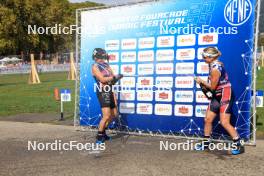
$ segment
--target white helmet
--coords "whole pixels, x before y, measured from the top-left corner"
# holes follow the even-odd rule
[[[202,53],[201,53],[203,57],[215,58],[221,56],[221,52],[215,47],[208,47],[204,49]]]

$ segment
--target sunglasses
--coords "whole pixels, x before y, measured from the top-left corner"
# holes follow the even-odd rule
[[[217,54],[209,54],[211,53],[202,52],[201,54],[203,58],[203,59],[207,57],[212,58],[217,57],[218,56],[218,52]]]

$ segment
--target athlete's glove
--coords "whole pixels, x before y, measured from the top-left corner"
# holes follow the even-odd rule
[[[112,82],[111,80],[109,84],[113,85],[117,83],[122,77],[123,79],[123,75],[121,74],[116,75],[114,76]]]

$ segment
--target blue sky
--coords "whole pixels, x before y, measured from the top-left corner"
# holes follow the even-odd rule
[[[141,0],[68,0],[71,2],[83,2],[88,1],[100,3],[109,4],[121,4],[119,3],[123,4],[129,2],[137,2]]]

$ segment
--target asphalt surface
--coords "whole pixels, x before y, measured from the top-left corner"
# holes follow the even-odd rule
[[[219,151],[207,151],[207,152],[175,150],[165,151],[160,151],[160,140],[170,143],[177,143],[185,141],[173,139],[168,140],[163,138],[127,136],[112,134],[114,140],[106,143],[106,150],[96,154],[84,150],[80,151],[76,150],[68,151],[54,151],[50,150],[44,151],[38,151],[28,150],[28,141],[40,143],[51,143],[60,140],[64,143],[71,141],[75,141],[85,143],[94,143],[95,132],[82,132],[74,130],[73,126],[54,125],[35,123],[11,122],[0,121],[0,175],[6,176],[11,175],[24,176],[45,176],[49,175],[63,176],[67,175],[78,176],[106,176],[110,175],[117,176],[159,176],[166,175],[171,176],[181,175],[186,176],[206,175],[210,176],[214,175],[243,176],[262,176],[264,168],[264,140],[258,140],[256,147],[246,146],[246,153],[236,156],[229,155],[227,152]]]

